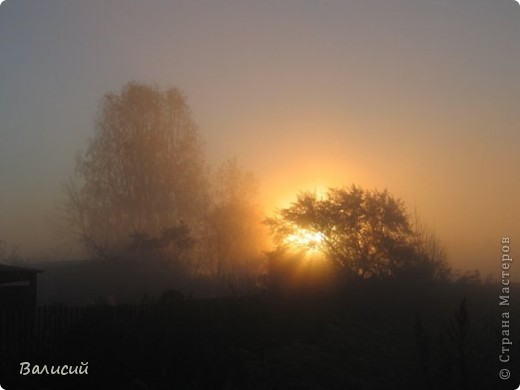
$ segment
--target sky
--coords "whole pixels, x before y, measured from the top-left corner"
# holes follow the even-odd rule
[[[509,236],[514,257],[516,238],[520,236],[520,109],[520,7],[514,0],[357,0],[283,1],[53,0],[6,0],[0,7],[0,238],[27,257],[50,257],[64,248],[55,219],[55,208],[61,203],[63,185],[74,172],[75,157],[92,136],[99,99],[107,92],[117,92],[131,80],[167,87],[174,86],[186,92],[210,162],[214,164],[235,156],[260,179],[262,203],[267,215],[290,204],[299,190],[323,191],[327,188],[355,184],[368,188],[385,189],[404,200],[410,212],[416,211],[446,246],[450,262],[455,269],[479,269],[483,275],[500,273],[500,239]]]

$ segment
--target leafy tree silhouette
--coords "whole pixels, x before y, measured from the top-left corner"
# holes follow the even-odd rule
[[[232,158],[223,162],[214,175],[214,179],[212,195],[212,203],[207,215],[208,257],[214,257],[214,273],[221,275],[232,270],[244,270],[252,267],[247,261],[260,256],[260,244],[262,233],[261,215],[257,205],[258,182],[254,175],[243,168],[236,158]]]
[[[164,233],[164,229],[175,228],[181,219],[191,226],[199,217],[201,205],[206,200],[207,184],[203,155],[197,129],[185,96],[175,88],[163,90],[135,82],[131,82],[124,86],[119,94],[109,93],[101,99],[98,116],[95,125],[96,131],[85,152],[79,154],[76,164],[76,177],[70,180],[65,189],[67,200],[67,218],[71,227],[91,253],[99,257],[106,256],[128,246],[129,236],[136,233],[156,237]]]
[[[318,243],[314,243],[343,274],[364,279],[403,276],[418,278],[437,279],[446,278],[449,273],[445,258],[440,247],[435,239],[428,235],[424,229],[418,229],[410,222],[410,218],[402,201],[392,196],[387,191],[367,190],[353,185],[349,188],[331,188],[324,197],[318,197],[316,193],[304,192],[299,194],[296,201],[289,207],[278,211],[275,216],[266,220],[267,225],[271,228],[278,251],[283,253],[291,249],[287,237],[296,234],[303,229],[314,234],[319,233],[320,239]]]

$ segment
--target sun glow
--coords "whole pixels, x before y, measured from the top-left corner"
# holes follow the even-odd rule
[[[319,252],[324,239],[323,235],[319,232],[316,232],[305,229],[297,229],[294,233],[287,236],[284,241],[291,249],[298,250],[317,252]]]

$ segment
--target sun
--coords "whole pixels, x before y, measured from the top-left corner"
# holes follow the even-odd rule
[[[285,242],[291,249],[296,250],[308,252],[320,252],[324,239],[323,235],[319,232],[309,230],[300,228],[296,228],[295,232],[286,236],[284,240]]]

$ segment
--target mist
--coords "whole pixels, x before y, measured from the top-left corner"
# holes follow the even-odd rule
[[[515,1],[459,0],[269,1],[5,0],[0,7],[0,388],[107,389],[351,388],[510,389],[520,381],[518,343],[520,273],[515,268],[516,240],[520,232],[520,153],[520,110],[520,9]]]
[[[497,4],[465,1],[454,4],[432,4],[426,1],[383,4],[377,1],[355,2],[244,4],[234,2],[195,4],[158,2],[152,6],[136,2],[39,2],[7,0],[0,10],[1,92],[1,154],[0,238],[30,261],[57,256],[68,258],[73,248],[56,225],[54,209],[62,203],[63,184],[74,174],[75,157],[92,136],[100,97],[134,80],[164,87],[175,86],[185,92],[199,128],[208,161],[214,167],[234,155],[259,178],[264,216],[293,202],[298,191],[357,184],[370,188],[385,188],[405,200],[410,211],[417,210],[422,220],[434,229],[446,247],[454,268],[498,274],[496,256],[501,236],[518,236],[520,181],[514,167],[518,166],[518,81],[518,26],[514,1]]]

